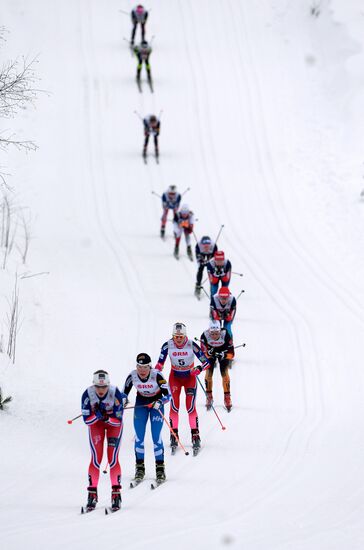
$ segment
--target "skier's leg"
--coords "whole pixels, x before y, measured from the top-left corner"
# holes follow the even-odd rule
[[[200,263],[199,266],[197,273],[196,280],[196,286],[200,286],[202,281],[203,274],[204,268],[205,267],[203,263]]]
[[[135,22],[134,21],[131,35],[131,39],[130,41],[131,45],[134,45],[135,35],[136,34],[137,22]]]
[[[230,361],[226,359],[224,359],[220,361],[220,373],[221,373],[223,389],[224,393],[229,393],[230,391],[230,383],[229,368]]]
[[[94,424],[89,426],[89,438],[91,453],[91,459],[88,472],[89,484],[90,487],[97,487],[99,479],[100,467],[103,455],[103,450],[105,435],[105,424],[102,422],[97,422]]]
[[[233,338],[232,329],[232,321],[224,321],[224,327],[222,328],[226,329],[229,334],[231,338]]]
[[[120,486],[121,482],[121,469],[118,458],[121,439],[123,428],[122,424],[119,426],[106,426],[108,447],[107,448],[107,453],[110,470],[110,478],[112,486]]]
[[[141,407],[134,410],[134,420],[135,440],[135,444],[134,444],[136,460],[144,460],[144,443],[146,427],[147,422],[149,415],[149,409],[146,407]]]
[[[172,370],[169,378],[169,386],[171,389],[170,416],[169,414],[170,424],[173,429],[178,429],[179,417],[180,398],[181,388],[181,384],[179,380],[175,378]]]
[[[147,150],[149,139],[149,133],[147,132],[145,132],[145,137],[143,149],[143,156],[146,156]]]
[[[154,138],[155,154],[158,158],[159,154],[158,139],[158,138],[159,137],[155,135]]]
[[[191,375],[184,380],[184,384],[186,396],[186,407],[189,418],[190,429],[196,429],[198,426],[198,417],[196,409],[196,403],[197,383],[196,376]]]
[[[154,448],[154,455],[156,461],[164,462],[164,450],[163,441],[161,436],[161,432],[163,427],[163,418],[159,411],[151,408],[150,415],[151,431]],[[163,415],[164,413],[164,408],[163,406],[159,409]]]

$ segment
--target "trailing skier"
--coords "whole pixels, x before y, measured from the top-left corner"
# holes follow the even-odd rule
[[[160,132],[160,125],[161,127],[160,121],[157,116],[152,114],[147,116],[143,119],[144,133],[145,141],[144,139],[143,154],[144,159],[146,159],[149,139],[151,135],[153,136],[155,149],[155,155],[158,160],[159,152],[158,139]]]
[[[165,481],[164,447],[161,432],[163,425],[163,421],[164,405],[169,401],[171,396],[168,385],[162,374],[158,371],[152,368],[151,357],[146,353],[139,353],[136,359],[136,367],[128,376],[125,383],[123,392],[128,396],[133,386],[137,391],[134,412],[135,448],[136,466],[134,482],[131,486],[138,484],[143,480],[145,475],[144,448],[144,443],[147,421],[150,420],[151,431],[154,447],[154,453],[156,465],[156,478],[159,483]]]
[[[161,220],[161,227],[160,232],[161,238],[165,238],[165,228],[168,214],[169,210],[172,210],[175,217],[177,212],[180,205],[181,199],[181,194],[177,190],[176,185],[170,185],[168,189],[164,192],[161,199],[162,203],[163,212]]]
[[[145,40],[145,30],[146,22],[148,18],[148,11],[140,4],[131,10],[131,14],[132,26],[133,24],[130,43],[133,47],[134,43],[136,31],[138,24],[140,24],[141,30],[141,41]]]
[[[193,258],[191,244],[191,234],[193,233],[194,221],[194,216],[193,212],[189,209],[188,205],[184,204],[179,211],[175,214],[174,219],[173,227],[174,231],[175,241],[174,255],[176,259],[179,259],[179,247],[182,234],[183,233],[185,237],[187,248],[187,254],[190,260],[193,261]]]
[[[152,82],[151,69],[149,61],[150,53],[151,55],[152,49],[150,45],[149,45],[147,41],[143,40],[140,44],[134,47],[134,52],[138,60],[136,78],[140,92],[141,90],[141,71],[144,62],[146,68],[147,78],[152,92],[153,90],[153,86]]]
[[[197,244],[196,242],[195,250],[195,254],[198,265],[199,265],[196,277],[195,294],[198,299],[201,293],[201,284],[204,270],[207,265],[209,261],[217,250],[217,245],[213,242],[209,236],[203,236]]]
[[[207,266],[207,270],[210,283],[211,286],[210,291],[211,298],[217,292],[219,287],[220,282],[222,287],[228,287],[230,283],[232,266],[230,261],[225,258],[224,252],[219,250],[215,252],[213,258],[208,261]]]
[[[217,293],[212,296],[210,304],[210,319],[223,322],[223,327],[227,330],[232,338],[232,325],[236,312],[236,304],[237,306],[236,298],[232,295],[227,287],[221,287]]]
[[[234,357],[234,347],[232,338],[226,329],[221,329],[220,322],[215,320],[210,322],[209,328],[202,333],[200,340],[202,350],[209,361],[209,366],[205,372],[206,402],[206,407],[209,411],[213,403],[213,377],[215,366],[219,364],[224,394],[224,405],[229,413],[232,407],[230,388],[230,381],[229,370],[231,362]]]

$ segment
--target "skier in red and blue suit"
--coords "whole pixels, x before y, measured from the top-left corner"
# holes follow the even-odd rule
[[[123,408],[127,398],[117,387],[111,385],[108,373],[103,370],[97,370],[93,376],[93,385],[87,388],[83,394],[81,404],[83,419],[85,423],[89,428],[89,439],[91,451],[91,460],[89,465],[88,476],[89,480],[87,510],[95,509],[97,501],[97,489],[104,446],[105,437],[107,437],[107,456],[110,468],[110,476],[112,488],[112,508],[120,507],[121,498],[120,494],[121,486],[121,469],[118,459],[119,450],[123,427],[122,419],[123,413]]]
[[[169,377],[169,385],[172,396],[170,410],[170,424],[174,431],[178,435],[180,396],[182,387],[184,387],[186,396],[186,407],[189,418],[193,447],[197,449],[200,447],[200,439],[198,421],[198,417],[195,404],[196,400],[197,381],[196,376],[209,367],[209,363],[201,349],[196,343],[187,337],[186,326],[182,323],[178,322],[173,325],[172,338],[163,344],[158,362],[155,368],[161,372],[168,354],[171,362],[171,369]],[[177,446],[176,438],[171,433],[171,446],[172,448]],[[194,355],[198,358],[202,365],[194,365]]]

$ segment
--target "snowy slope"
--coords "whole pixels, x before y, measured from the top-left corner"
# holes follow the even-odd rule
[[[0,417],[2,438],[0,500],[0,536],[7,550],[57,548],[141,548],[156,546],[210,548],[355,550],[363,547],[363,375],[362,371],[364,308],[363,214],[360,202],[360,121],[362,74],[352,59],[362,51],[358,39],[360,5],[353,1],[344,19],[338,2],[322,2],[320,18],[310,17],[310,1],[160,0],[153,2],[147,33],[155,35],[152,62],[156,92],[139,95],[133,79],[135,64],[123,39],[130,31],[129,19],[118,10],[130,10],[132,2],[4,0],[0,13],[11,34],[2,53],[39,55],[38,71],[50,96],[40,95],[36,108],[15,123],[19,132],[39,143],[39,151],[26,157],[14,151],[7,159],[14,187],[36,218],[28,268],[33,272],[50,271],[49,275],[22,281],[23,321],[16,367],[1,363],[1,375],[15,401]],[[153,493],[145,484],[130,492],[127,488],[134,469],[132,417],[127,413],[120,458],[124,477],[123,511],[106,519],[101,509],[88,517],[78,515],[85,498],[89,455],[86,427],[80,422],[69,427],[65,421],[79,412],[79,398],[97,367],[109,370],[113,381],[121,387],[139,351],[147,351],[155,361],[176,320],[186,321],[190,337],[197,336],[207,327],[208,301],[193,298],[195,268],[185,256],[178,263],[173,259],[171,229],[166,244],[159,239],[160,204],[150,191],[162,192],[170,183],[192,188],[185,198],[197,215],[196,234],[216,235],[221,224],[226,224],[219,243],[245,278],[233,278],[232,289],[237,295],[244,287],[234,328],[235,343],[248,342],[231,371],[234,410],[229,416],[223,409],[219,374],[215,372],[216,408],[227,428],[223,433],[213,414],[204,412],[201,391],[198,399],[203,450],[197,459],[180,454],[166,459],[168,483]],[[141,161],[142,127],[133,110],[145,114],[162,110],[161,165]],[[100,505],[109,501],[109,480],[100,479]],[[181,413],[181,439],[189,445],[186,415]],[[150,441],[147,447],[147,470],[152,478],[154,467]]]

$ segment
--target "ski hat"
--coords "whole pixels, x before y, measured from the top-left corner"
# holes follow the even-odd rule
[[[188,217],[190,210],[189,211],[189,206],[186,204],[185,204],[181,206],[180,213],[182,217]]]
[[[210,320],[209,331],[212,332],[219,332],[221,331],[221,327],[220,322],[216,320],[212,320],[211,322]]]
[[[211,245],[212,242],[210,237],[208,236],[203,236],[200,241],[201,245]]]
[[[177,322],[173,325],[172,336],[178,335],[179,336],[181,335],[186,336],[187,334],[186,327],[183,323],[179,322]]]
[[[136,361],[137,365],[144,366],[151,366],[151,361],[152,363],[151,357],[146,353],[139,353],[136,358]]]
[[[143,6],[144,5],[138,4],[140,5],[137,5],[136,9],[136,13],[141,14],[143,14],[145,10]]]
[[[227,298],[230,296],[230,292],[228,287],[221,287],[218,292],[218,296],[220,297]]]
[[[110,380],[109,375],[106,371],[102,370],[99,370],[94,373],[93,378],[93,385],[100,388],[107,387],[110,385]]]
[[[170,195],[176,195],[177,193],[177,189],[176,185],[170,185],[167,192],[169,196]]]
[[[148,42],[145,40],[144,39],[141,43],[141,47],[144,48],[148,48]]]
[[[225,259],[225,255],[223,251],[216,251],[214,255],[214,259],[216,264],[221,265],[224,263]]]

